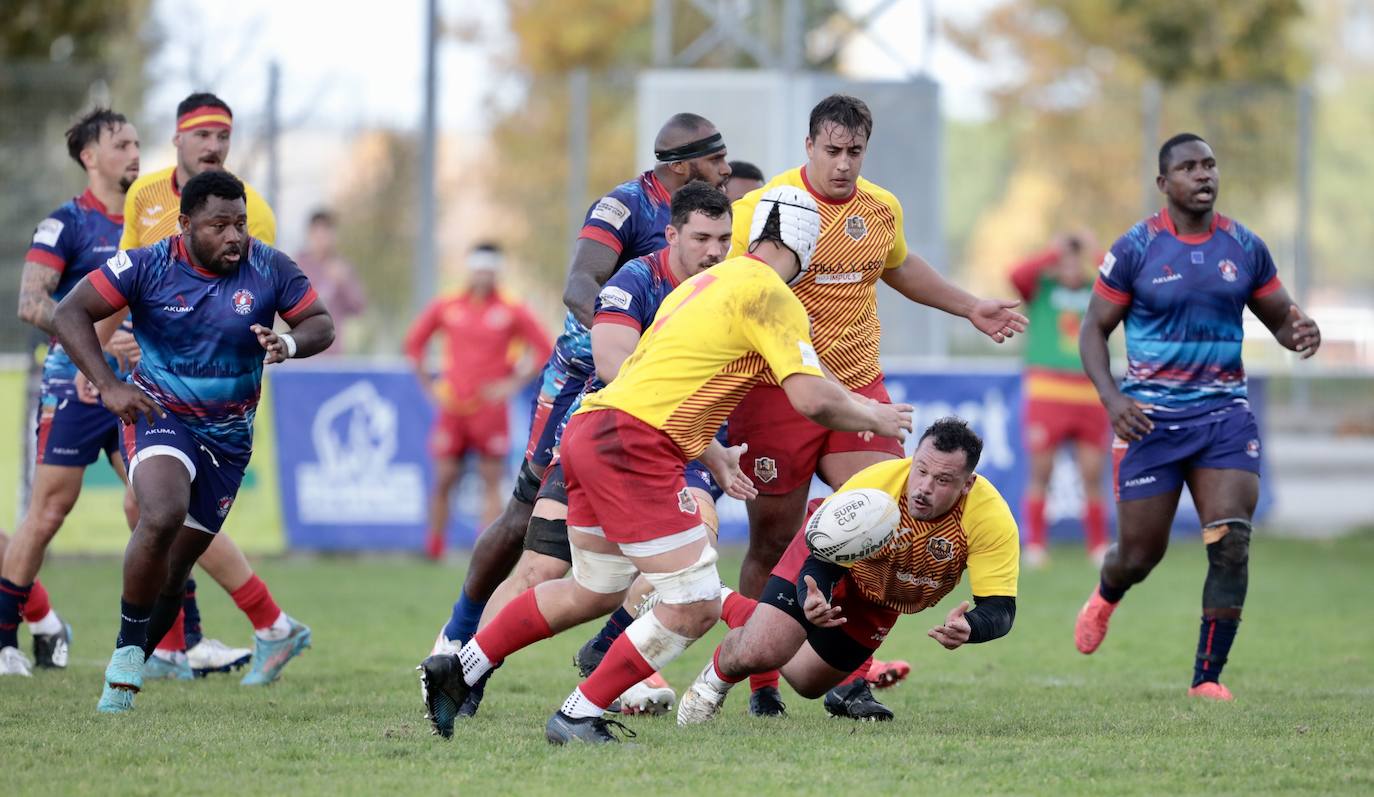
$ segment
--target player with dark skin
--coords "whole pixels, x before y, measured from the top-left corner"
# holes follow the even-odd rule
[[[462,590],[469,599],[486,601],[516,565],[522,553],[525,534],[533,512],[533,505],[511,497],[507,502],[499,517],[479,535],[473,549],[467,575]],[[615,271],[619,253],[601,242],[580,237],[576,242],[563,296],[565,307],[585,326],[590,328],[596,298],[603,285]],[[685,161],[656,164],[653,171],[669,195],[693,180],[704,180],[716,186],[723,186],[730,176],[727,151],[722,150],[707,156]],[[656,151],[669,150],[718,133],[714,125],[682,126],[670,120],[657,134],[654,145]]]
[[[1102,586],[1122,590],[1144,580],[1165,554],[1182,487],[1161,494],[1117,503],[1119,539],[1107,554],[1101,573]],[[1166,211],[1180,238],[1204,235],[1214,229],[1214,205],[1220,185],[1216,157],[1207,142],[1195,138],[1169,147],[1161,159],[1161,173],[1156,177],[1157,186],[1167,199]],[[1155,422],[1140,404],[1124,394],[1111,374],[1107,339],[1126,317],[1132,305],[1116,304],[1095,292],[1080,331],[1080,348],[1083,365],[1109,414],[1116,437],[1127,443],[1139,442],[1155,430]],[[1244,524],[1246,533],[1258,501],[1259,473],[1237,468],[1190,467],[1184,478],[1195,504],[1209,546],[1217,539],[1208,539],[1212,526],[1236,519]],[[1249,309],[1261,320],[1281,345],[1306,359],[1315,354],[1322,340],[1317,324],[1302,311],[1282,286],[1246,301]],[[1210,590],[1204,589],[1203,619],[1236,621],[1241,617],[1241,607],[1209,605]],[[1243,573],[1249,545],[1237,554],[1236,563]],[[1240,598],[1243,602],[1245,575],[1241,577]]]
[[[154,456],[144,461],[134,474],[133,485],[139,509],[139,521],[128,546],[124,562],[123,599],[131,604],[152,605],[160,595],[179,597],[194,564],[215,537],[184,525],[190,501],[191,477],[183,463],[171,456]],[[78,367],[92,380],[106,407],[126,424],[134,424],[140,415],[151,421],[166,414],[142,389],[118,379],[103,357],[94,324],[116,311],[86,279],[59,305],[55,314],[56,333]],[[189,257],[195,266],[220,275],[234,273],[244,258],[248,242],[246,201],[211,196],[191,215],[180,215],[179,224],[187,240]],[[327,348],[333,338],[333,323],[322,303],[317,301],[291,320],[291,335],[297,345],[296,357],[309,356]],[[266,364],[282,362],[288,357],[287,345],[268,328],[253,325]]]

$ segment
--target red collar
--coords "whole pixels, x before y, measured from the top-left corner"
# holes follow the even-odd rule
[[[212,279],[218,279],[229,275],[222,275],[195,265],[190,256],[185,244],[184,235],[178,234],[173,237],[171,246],[173,256],[185,263],[197,274]],[[251,238],[247,238],[242,249],[245,259],[251,247]],[[241,266],[244,259],[241,257]]]
[[[1201,244],[1209,240],[1218,227],[1221,214],[1213,210],[1209,231],[1202,233],[1181,235],[1177,232],[1174,222],[1166,207],[1159,212],[1162,228],[1168,232],[1181,242],[1187,244]]]
[[[666,204],[671,202],[671,195],[652,169],[645,173],[649,179],[649,186],[652,197]]]
[[[668,257],[670,249],[666,247],[651,255],[652,265],[662,278],[666,280],[673,288],[677,287],[681,282],[673,271],[668,261]]]
[[[85,192],[76,198],[76,202],[79,207],[85,210],[94,210],[99,212],[112,222],[123,225],[123,216],[110,213],[106,207],[94,194],[89,187]]]
[[[803,184],[806,189],[817,201],[831,205],[844,205],[850,202],[854,197],[857,192],[857,179],[855,182],[854,191],[847,197],[841,200],[832,199],[815,189],[810,182],[807,175],[806,166],[802,166],[800,170],[800,174]]]

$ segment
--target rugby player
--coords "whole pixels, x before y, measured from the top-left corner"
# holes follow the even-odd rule
[[[719,711],[731,687],[752,673],[780,668],[788,682],[803,698],[825,697],[825,709],[834,716],[854,716],[843,701],[861,697],[858,681],[842,691],[835,688],[882,645],[900,615],[918,613],[934,605],[955,588],[967,568],[975,609],[964,600],[927,634],[949,650],[1002,637],[1010,631],[1015,617],[1018,574],[1018,530],[1009,508],[996,488],[976,471],[983,442],[961,419],[944,417],[923,432],[913,457],[890,460],[868,467],[841,486],[840,491],[874,487],[893,497],[902,514],[894,539],[877,554],[846,567],[824,561],[809,552],[802,527],[770,577],[761,600],[744,626],[728,634],[679,704],[678,724],[696,724],[710,719]],[[865,718],[879,721],[893,719],[890,711]]]
[[[251,455],[253,423],[264,365],[321,352],[332,342],[332,320],[303,275],[287,256],[248,236],[245,188],[236,177],[219,169],[201,173],[181,186],[180,233],[148,248],[121,251],[88,276],[61,302],[55,313],[56,334],[69,355],[100,392],[106,407],[124,421],[124,443],[140,519],[125,554],[120,631],[98,708],[102,712],[127,712],[142,685],[145,660],[179,615],[190,570],[215,537],[229,513]],[[276,611],[256,634],[256,661],[243,682],[262,685],[276,680],[285,664],[310,645],[311,629],[261,601],[254,608]],[[129,382],[120,381],[101,355],[95,323],[128,305],[142,355]],[[270,328],[279,314],[292,330],[277,336]]]
[[[568,489],[573,578],[543,583],[518,597],[456,654],[432,656],[421,665],[427,712],[436,734],[452,734],[452,715],[472,685],[513,652],[620,606],[637,574],[643,572],[659,596],[656,605],[636,619],[612,645],[600,665],[550,718],[545,733],[550,743],[618,741],[602,713],[623,691],[669,663],[719,619],[721,588],[709,535],[684,477],[685,465],[704,451],[741,396],[767,371],[777,378],[801,412],[828,426],[901,438],[910,427],[910,406],[867,402],[825,378],[811,343],[805,309],[786,287],[806,272],[820,229],[816,203],[802,190],[779,186],[757,202],[748,255],[733,258],[687,280],[665,299],[654,322],[608,387],[590,396],[568,425],[561,452]]]
[[[1098,584],[1079,614],[1075,627],[1075,646],[1084,654],[1094,653],[1106,635],[1110,617],[1129,588],[1144,580],[1164,555],[1183,485],[1187,485],[1199,515],[1208,563],[1202,594],[1202,616],[1189,696],[1225,701],[1234,697],[1219,679],[1238,629],[1248,585],[1248,561],[1253,515],[1258,498],[1261,445],[1259,428],[1248,404],[1242,352],[1244,310],[1248,307],[1282,345],[1305,359],[1315,354],[1322,340],[1317,324],[1300,309],[1283,286],[1267,246],[1255,233],[1213,209],[1219,192],[1218,162],[1209,144],[1196,134],[1182,133],[1166,140],[1159,151],[1157,185],[1167,205],[1119,238],[1103,259],[1079,340],[1083,365],[1111,419],[1119,540],[1107,553]],[[1107,338],[1123,320],[1126,325],[1127,374],[1119,387],[1110,371]]]
[[[762,172],[756,165],[749,162],[736,160],[729,163],[731,174],[725,183],[723,189],[730,202],[735,202],[746,194],[763,186],[766,181]]]

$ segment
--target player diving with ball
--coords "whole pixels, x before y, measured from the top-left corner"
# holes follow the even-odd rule
[[[797,533],[767,582],[762,597],[745,625],[730,632],[678,704],[679,725],[705,723],[718,713],[732,687],[754,673],[776,669],[801,696],[811,699],[824,695],[826,711],[837,716],[850,716],[834,688],[877,650],[901,614],[915,614],[935,605],[956,587],[967,569],[975,608],[964,600],[927,634],[949,650],[1002,637],[1010,631],[1014,620],[1019,569],[1018,529],[1008,505],[994,486],[976,472],[983,441],[959,418],[943,418],[924,430],[913,456],[879,463],[860,471],[814,510],[820,521],[856,490],[869,489],[889,495],[901,510],[895,533],[875,554],[842,566],[811,550],[805,536],[810,523]],[[866,717],[876,721],[891,720],[891,712]]]

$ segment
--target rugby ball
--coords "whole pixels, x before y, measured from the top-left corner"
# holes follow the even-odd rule
[[[900,510],[895,500],[885,492],[872,488],[862,488],[837,493],[826,499],[810,518],[805,529],[805,540],[810,551],[819,558],[835,564],[849,565],[873,555],[882,550],[892,538],[900,522]]]

